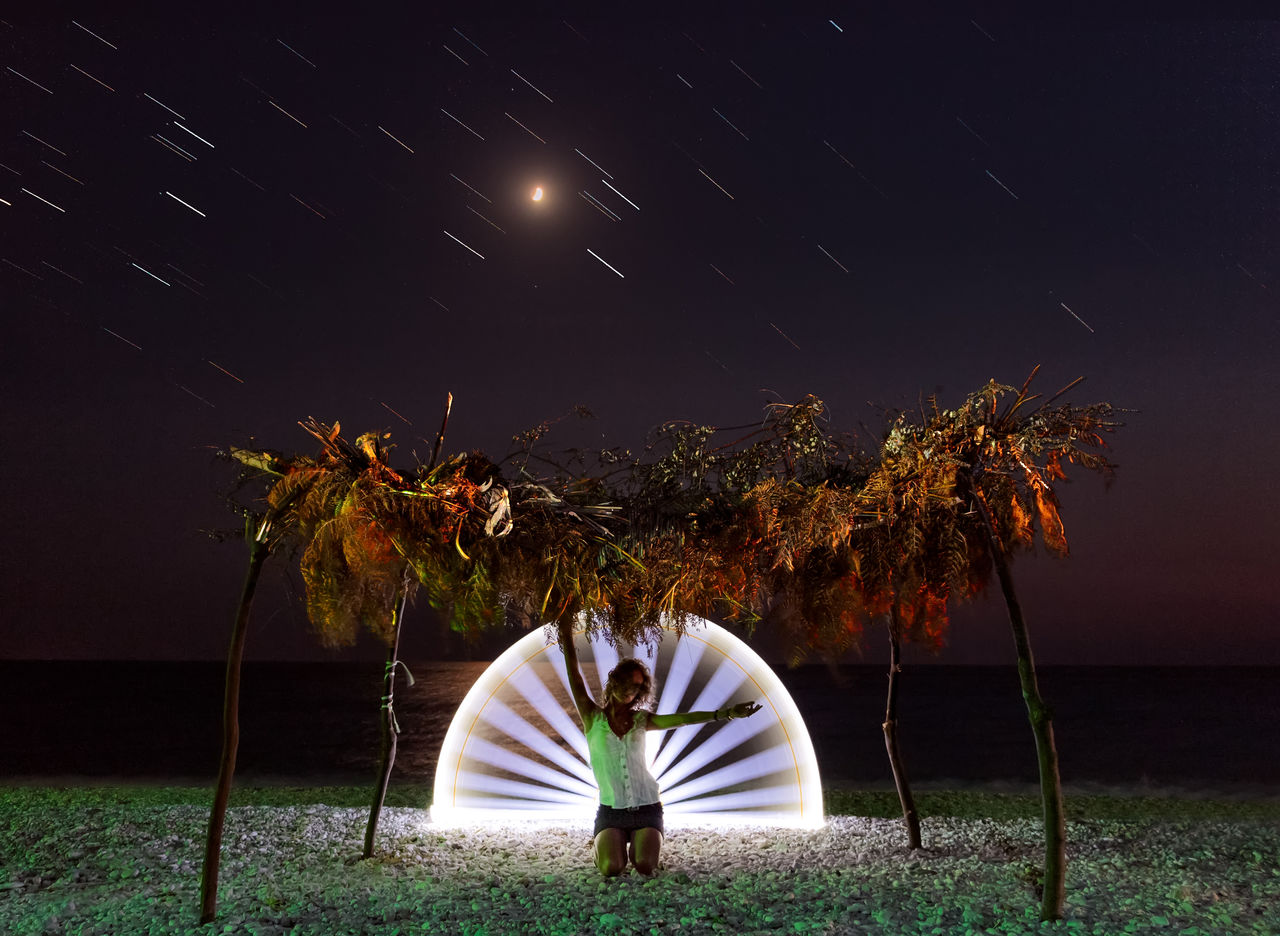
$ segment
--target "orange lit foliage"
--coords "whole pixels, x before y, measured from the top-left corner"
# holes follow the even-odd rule
[[[1034,372],[1020,390],[990,382],[954,411],[934,407],[918,425],[899,417],[884,442],[879,463],[864,489],[865,506],[878,512],[882,523],[867,526],[854,539],[859,581],[871,610],[884,614],[895,604],[901,638],[936,650],[945,639],[950,599],[977,596],[991,580],[994,567],[988,538],[973,500],[980,497],[992,516],[1001,548],[1007,553],[1033,548],[1037,534],[1052,555],[1067,556],[1068,548],[1053,482],[1066,479],[1065,464],[1077,464],[1110,477],[1114,466],[1099,452],[1106,447],[1103,435],[1117,427],[1110,404],[1048,407],[1079,380],[1033,410],[1028,405],[1038,397],[1027,392]]]
[[[772,406],[765,421],[731,443],[712,444],[722,431],[706,426],[664,425],[641,453],[573,453],[580,470],[556,469],[547,477],[509,482],[482,453],[454,457],[433,469],[398,472],[388,466],[381,436],[369,433],[347,444],[336,425],[303,424],[323,444],[320,457],[288,460],[239,452],[241,461],[282,475],[269,496],[274,505],[305,482],[313,482],[287,515],[300,545],[309,617],[325,644],[351,643],[361,622],[386,640],[395,600],[409,580],[465,634],[505,623],[504,608],[528,626],[584,610],[604,636],[636,644],[652,637],[662,613],[681,628],[693,614],[754,624],[764,618],[780,627],[798,659],[809,651],[835,655],[857,645],[867,620],[893,610],[905,640],[937,650],[945,640],[950,602],[981,593],[992,576],[992,556],[972,498],[984,499],[1005,550],[1031,548],[1037,533],[1052,553],[1066,555],[1066,541],[1052,485],[1072,463],[1109,474],[1111,466],[1096,450],[1114,426],[1109,405],[1029,409],[1033,396],[991,382],[955,410],[931,409],[918,425],[899,417],[871,465],[824,430],[822,402],[810,396],[791,406]]]

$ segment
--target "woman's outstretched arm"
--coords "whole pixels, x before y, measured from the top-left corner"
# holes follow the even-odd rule
[[[754,701],[748,701],[714,711],[704,711],[649,715],[646,721],[646,730],[663,730],[688,725],[750,717],[762,707]]]
[[[598,709],[587,690],[579,665],[576,648],[573,637],[571,620],[561,620],[558,624],[559,640],[565,659],[569,686],[584,729],[588,729],[590,720],[597,713]]]

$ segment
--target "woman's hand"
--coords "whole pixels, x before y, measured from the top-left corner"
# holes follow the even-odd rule
[[[749,717],[757,712],[761,709],[760,705],[754,701],[748,701],[728,707],[725,711],[728,719],[744,718]]]

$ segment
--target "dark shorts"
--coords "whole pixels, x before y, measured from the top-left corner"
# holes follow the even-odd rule
[[[663,819],[663,807],[660,802],[631,808],[618,809],[600,804],[596,816],[593,837],[605,829],[614,828],[629,832],[645,828],[655,828],[665,835]]]

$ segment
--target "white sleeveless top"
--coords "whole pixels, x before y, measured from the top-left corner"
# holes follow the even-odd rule
[[[645,727],[649,712],[636,709],[632,728],[621,739],[613,731],[604,712],[599,712],[593,717],[586,733],[591,766],[599,789],[600,804],[616,808],[630,808],[659,802],[660,794],[658,784],[650,772],[646,760]]]

